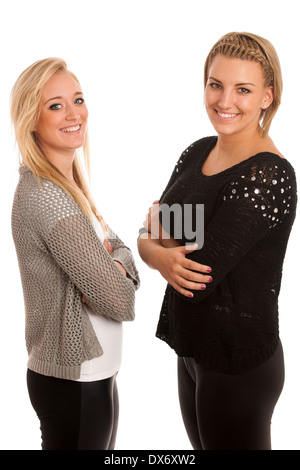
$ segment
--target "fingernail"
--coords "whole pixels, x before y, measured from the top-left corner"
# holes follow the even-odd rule
[[[209,279],[209,282],[212,282],[213,280],[213,278],[211,276]]]
[[[198,244],[196,243],[195,244],[191,244],[189,246],[189,244],[185,246],[189,249],[194,249],[198,248]]]
[[[187,295],[191,298],[193,298],[193,294],[191,293]]]
[[[207,286],[203,285],[201,287],[202,290],[206,289],[206,287]]]
[[[213,269],[209,268],[208,267],[207,272],[211,272],[212,270]]]

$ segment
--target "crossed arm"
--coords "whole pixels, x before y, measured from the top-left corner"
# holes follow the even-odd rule
[[[144,262],[150,267],[159,271],[160,273],[174,289],[184,296],[191,298],[195,295],[190,291],[205,290],[206,284],[212,282],[212,277],[208,274],[212,271],[210,267],[186,258],[186,254],[194,252],[198,245],[180,246],[176,240],[165,233],[159,221],[159,202],[155,201],[149,210],[144,223],[145,232],[140,235],[138,242],[138,247],[139,253]]]

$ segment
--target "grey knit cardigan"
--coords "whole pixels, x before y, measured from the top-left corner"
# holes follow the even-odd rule
[[[134,317],[135,292],[139,285],[139,276],[131,252],[109,228],[109,240],[114,250],[110,256],[96,234],[91,222],[83,213],[75,201],[62,189],[54,183],[41,178],[41,187],[29,167],[21,166],[19,171],[20,177],[15,193],[12,210],[12,232],[18,259],[24,297],[26,320],[26,344],[29,357],[28,368],[40,374],[73,380],[79,379],[82,362],[104,354],[81,300],[82,293],[86,298],[88,304],[96,314],[106,316],[118,321],[132,321]],[[128,273],[126,278],[113,261],[119,261]]]

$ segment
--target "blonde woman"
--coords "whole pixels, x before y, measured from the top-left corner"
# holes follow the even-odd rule
[[[171,178],[160,199],[161,206],[173,208],[174,216],[168,231],[162,217],[160,227],[158,218],[158,204],[154,204],[149,213],[139,240],[139,251],[143,260],[158,271],[168,282],[156,335],[172,347],[178,355],[178,373],[179,395],[183,418],[193,449],[228,450],[250,450],[271,449],[270,426],[272,414],[284,384],[284,362],[278,324],[278,297],[280,289],[282,267],[296,209],[296,181],[293,168],[276,147],[268,134],[271,122],[281,102],[282,82],[279,60],[272,44],[264,38],[248,33],[229,33],[221,38],[212,48],[206,60],[204,76],[206,111],[217,135],[201,139],[188,147],[180,157]],[[195,227],[197,220],[197,205],[204,205],[204,222]],[[193,206],[192,216],[185,212],[186,205]],[[197,240],[198,246],[184,246]],[[189,237],[194,231],[197,237]]]
[[[51,58],[35,62],[21,74],[13,87],[11,99],[11,114],[21,158],[19,183],[16,189],[12,212],[12,231],[19,263],[26,313],[26,343],[29,357],[27,380],[31,402],[40,420],[43,450],[97,450],[114,448],[118,421],[118,399],[116,376],[121,364],[122,346],[122,322],[134,320],[135,291],[139,285],[139,278],[131,252],[106,224],[94,205],[81,168],[78,150],[83,147],[87,165],[89,161],[87,146],[87,128],[88,112],[79,82],[62,59]]]

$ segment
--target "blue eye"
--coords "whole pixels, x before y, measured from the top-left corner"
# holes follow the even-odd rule
[[[84,103],[84,99],[83,98],[79,98],[75,100],[75,104],[83,104]]]
[[[51,105],[49,109],[54,110],[59,110],[61,106],[60,104],[54,104],[52,105]]]

